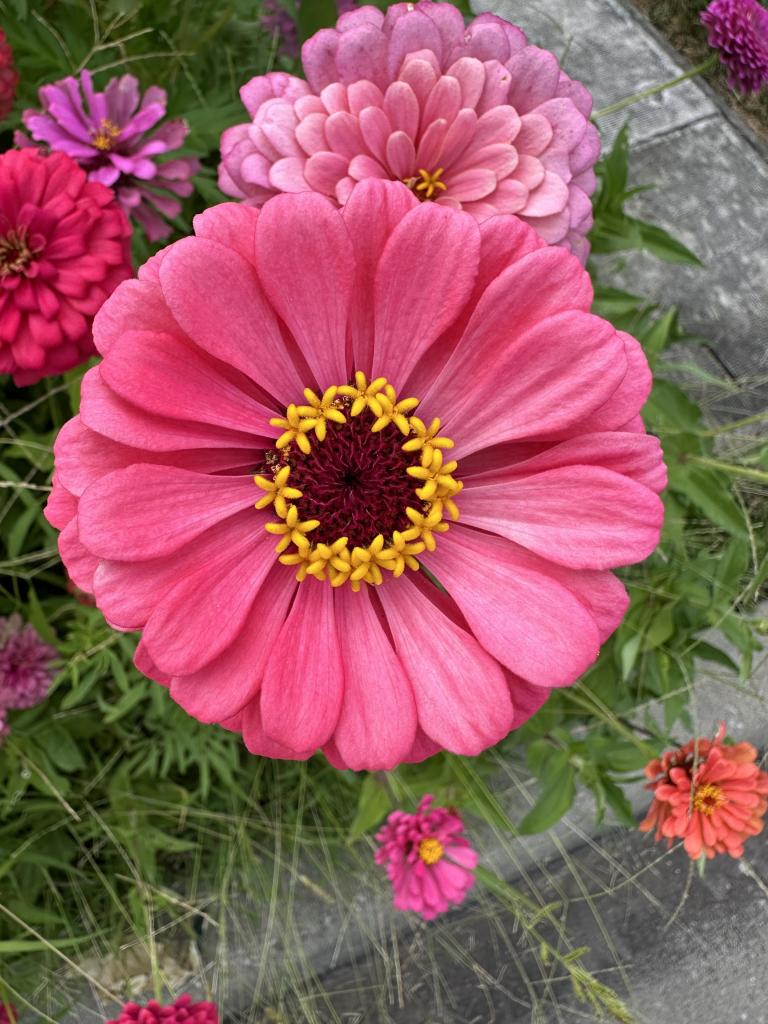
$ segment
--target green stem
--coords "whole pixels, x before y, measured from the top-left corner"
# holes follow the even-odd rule
[[[728,474],[753,480],[768,484],[768,472],[763,471],[742,466],[703,456],[692,455],[688,455],[686,461],[714,468]]]
[[[748,417],[733,421],[712,429],[700,432],[698,436],[715,436],[755,424],[765,422],[768,418],[768,412],[762,412]]]
[[[718,53],[713,53],[707,60],[673,79],[649,88],[596,111],[592,115],[592,120],[596,121],[602,117],[612,114],[654,95],[662,92],[711,69],[715,66],[718,60]]]

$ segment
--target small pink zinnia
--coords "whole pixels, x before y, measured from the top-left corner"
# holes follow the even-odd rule
[[[0,120],[6,118],[12,111],[15,99],[16,91],[19,80],[19,75],[14,65],[13,50],[8,42],[4,31],[0,28]]]
[[[161,1005],[153,999],[143,1007],[134,1002],[127,1002],[122,1008],[118,1019],[106,1021],[106,1024],[219,1024],[219,1016],[216,1006],[210,1002],[191,1003],[191,996],[184,994],[171,1005]]]
[[[453,4],[422,2],[391,5],[385,14],[370,5],[342,15],[334,29],[323,29],[302,46],[302,59],[307,81],[280,72],[254,78],[241,88],[241,97],[253,121],[227,129],[222,136],[219,184],[223,192],[257,206],[278,192],[316,191],[343,205],[356,182],[370,177],[404,181],[419,199],[466,210],[480,220],[497,213],[515,214],[530,223],[547,242],[568,247],[585,263],[589,248],[586,236],[592,224],[591,195],[595,187],[594,166],[600,149],[597,131],[589,122],[592,100],[587,88],[563,74],[554,55],[529,44],[523,32],[495,15],[483,14],[466,24]]]
[[[57,438],[54,487],[47,507],[69,575],[117,628],[144,631],[135,662],[195,718],[240,730],[251,752],[302,760],[321,748],[337,766],[384,770],[444,749],[470,756],[497,742],[541,705],[552,687],[570,685],[590,665],[626,610],[627,594],[610,569],[645,558],[658,542],[665,475],[658,440],[645,434],[639,415],[651,377],[639,343],[592,314],[590,278],[571,253],[546,245],[523,221],[501,215],[480,223],[468,214],[418,200],[403,184],[366,180],[341,210],[316,193],[277,196],[260,210],[239,204],[216,206],[195,220],[196,235],[168,246],[119,289],[97,318],[96,342],[105,359],[84,377],[80,411]]]
[[[58,655],[56,650],[45,643],[31,624],[25,624],[17,613],[8,618],[0,617],[0,709],[25,709],[40,703],[46,697],[54,675],[53,661]]]
[[[708,44],[718,51],[722,63],[728,71],[728,85],[745,93],[757,92],[768,84],[768,10],[755,0],[713,0],[701,15],[701,21],[708,29]]]
[[[15,1007],[9,1004],[7,1005],[0,1000],[0,1024],[16,1024],[18,1019]],[[2,712],[0,712],[0,739],[2,739]]]
[[[376,838],[380,846],[375,855],[376,864],[385,864],[394,892],[393,906],[399,910],[413,910],[427,921],[463,902],[475,881],[474,873],[478,860],[477,854],[463,834],[463,821],[456,811],[445,808],[430,809],[433,797],[427,794],[419,803],[416,813],[412,814],[398,810],[391,813]]]
[[[140,222],[151,242],[167,237],[173,229],[163,218],[178,216],[181,211],[179,199],[190,195],[194,189],[190,178],[200,170],[197,158],[181,157],[160,162],[157,157],[180,149],[189,130],[183,119],[170,120],[156,127],[166,113],[167,97],[165,90],[152,85],[141,98],[138,79],[131,75],[112,78],[103,92],[95,91],[89,71],[83,70],[78,78],[69,77],[39,89],[42,111],[31,109],[24,111],[22,118],[33,139],[49,146],[51,150],[65,152],[85,168],[89,179],[112,188],[126,213]],[[16,143],[23,146],[31,144],[23,133],[16,132]]]
[[[63,152],[46,156],[32,148],[0,154],[0,373],[11,373],[17,386],[29,385],[48,375],[65,372],[93,354],[92,317],[119,283],[131,276],[129,224],[109,189],[98,183],[87,181],[84,171]]]
[[[641,831],[655,830],[655,841],[666,838],[670,846],[675,838],[683,838],[685,850],[692,859],[697,859],[704,853],[709,860],[719,853],[727,853],[736,858],[743,856],[743,841],[762,832],[764,815],[768,809],[768,774],[757,767],[757,750],[750,743],[724,744],[725,727],[723,723],[714,741],[702,737],[649,763],[645,770],[654,799],[646,817],[640,826]]]

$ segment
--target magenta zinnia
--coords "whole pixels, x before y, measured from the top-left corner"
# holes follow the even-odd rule
[[[167,96],[163,89],[152,85],[141,98],[138,80],[132,75],[111,78],[103,92],[95,91],[89,71],[83,70],[78,78],[69,77],[39,89],[42,111],[26,110],[22,120],[34,140],[71,156],[87,171],[89,179],[113,188],[123,209],[141,224],[152,242],[166,237],[172,230],[163,217],[176,217],[181,211],[180,197],[189,196],[194,189],[190,178],[201,168],[197,158],[179,157],[161,162],[157,158],[180,148],[189,130],[182,119],[168,121],[156,127],[166,114]],[[17,133],[17,144],[29,145],[23,133]]]
[[[456,811],[445,808],[431,808],[433,797],[427,794],[419,803],[416,813],[412,814],[398,810],[391,813],[376,838],[380,846],[375,855],[376,864],[385,864],[394,892],[393,906],[398,910],[412,910],[429,920],[463,902],[475,882],[474,873],[479,858],[463,833],[463,821]]]
[[[17,386],[31,384],[50,374],[62,373],[88,358],[94,351],[91,329],[93,317],[112,290],[130,274],[130,228],[111,191],[97,182],[89,182],[80,167],[62,152],[46,156],[33,149],[7,152],[0,156],[0,373],[12,373]]]
[[[22,709],[31,707],[41,702],[47,694],[54,674],[52,662],[57,656],[56,650],[44,643],[32,625],[24,623],[18,613],[6,618],[0,618],[0,709]]]
[[[154,1000],[142,1006],[134,1002],[125,1003],[118,1018],[106,1022],[106,1024],[219,1024],[219,1016],[215,1005],[209,1001],[193,1003],[190,996],[185,994],[171,1004],[163,1005]]]
[[[522,30],[489,13],[478,16],[466,26],[459,11],[451,3],[396,3],[384,14],[370,5],[343,15],[335,28],[320,31],[303,45],[302,59],[307,81],[279,72],[251,79],[240,91],[252,122],[227,129],[222,135],[219,183],[225,193],[257,206],[278,192],[316,191],[343,205],[356,182],[370,177],[404,181],[420,200],[462,208],[480,220],[497,213],[513,213],[530,223],[547,242],[571,248],[584,263],[589,249],[586,236],[592,224],[591,195],[595,187],[594,165],[600,150],[596,128],[588,122],[593,100],[587,90],[562,72],[554,55],[529,44]]]
[[[728,71],[728,85],[745,93],[757,92],[768,84],[768,10],[756,0],[713,0],[701,15],[701,22],[708,27],[708,39],[710,46],[718,51],[721,61]]]
[[[402,183],[364,182],[341,210],[316,193],[278,196],[261,209],[227,203],[196,218],[196,235],[166,248],[120,289],[98,316],[95,340],[105,359],[84,378],[80,415],[66,424],[57,441],[55,485],[46,514],[61,529],[60,550],[70,575],[119,629],[144,631],[136,662],[196,718],[241,730],[251,751],[304,759],[321,747],[334,762],[358,769],[386,768],[443,749],[473,755],[502,738],[545,700],[550,688],[575,682],[621,619],[628,597],[610,568],[643,559],[658,542],[665,475],[658,440],[645,434],[639,415],[651,378],[638,342],[590,313],[591,280],[572,254],[546,245],[522,221],[501,215],[479,224],[470,215],[419,200]]]
[[[264,0],[259,20],[261,27],[271,35],[276,35],[279,43],[279,53],[290,58],[296,58],[299,52],[298,33],[298,28],[295,20],[282,5],[279,0]],[[336,0],[336,9],[339,14],[352,10],[355,4],[355,0]],[[294,0],[297,13],[301,6],[302,0]],[[305,0],[309,4],[314,0]]]

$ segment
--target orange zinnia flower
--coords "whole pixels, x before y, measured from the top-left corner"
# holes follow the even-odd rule
[[[763,817],[768,809],[768,774],[758,767],[756,747],[744,742],[733,745],[724,745],[725,725],[721,725],[714,740],[699,738],[650,762],[644,770],[651,783],[646,787],[653,791],[654,799],[646,817],[640,826],[641,831],[655,830],[655,839],[667,838],[669,846],[675,838],[683,838],[685,850],[692,859],[697,859],[704,853],[709,860],[719,853],[727,853],[736,858],[743,856],[743,842],[763,829]]]

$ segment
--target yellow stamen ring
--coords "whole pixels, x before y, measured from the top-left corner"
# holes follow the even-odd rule
[[[464,485],[453,476],[459,466],[455,460],[445,462],[444,451],[454,446],[452,439],[439,436],[440,420],[436,418],[428,425],[412,413],[420,402],[415,398],[398,399],[395,389],[383,376],[370,381],[358,370],[353,383],[329,387],[320,396],[308,388],[304,390],[305,405],[288,405],[285,416],[269,420],[283,431],[274,443],[278,453],[267,459],[276,468],[272,478],[257,473],[253,480],[264,493],[254,507],[261,509],[272,506],[280,521],[265,523],[265,530],[279,538],[276,551],[282,564],[296,567],[296,579],[303,582],[309,575],[336,587],[349,583],[353,591],[359,591],[362,584],[381,585],[386,571],[398,578],[406,569],[419,570],[418,554],[436,549],[436,535],[450,529],[446,517],[456,522],[460,514],[454,499]],[[318,519],[300,521],[298,508],[293,502],[303,497],[301,490],[290,485],[291,464],[287,464],[294,446],[305,457],[312,451],[311,434],[320,444],[325,440],[329,423],[340,425],[368,410],[373,415],[372,434],[394,427],[407,439],[400,448],[418,458],[418,464],[406,468],[414,484],[414,504],[403,509],[411,527],[396,531],[387,539],[380,533],[366,546],[349,546],[347,537],[340,537],[332,543],[312,543],[311,533],[321,525]]]

